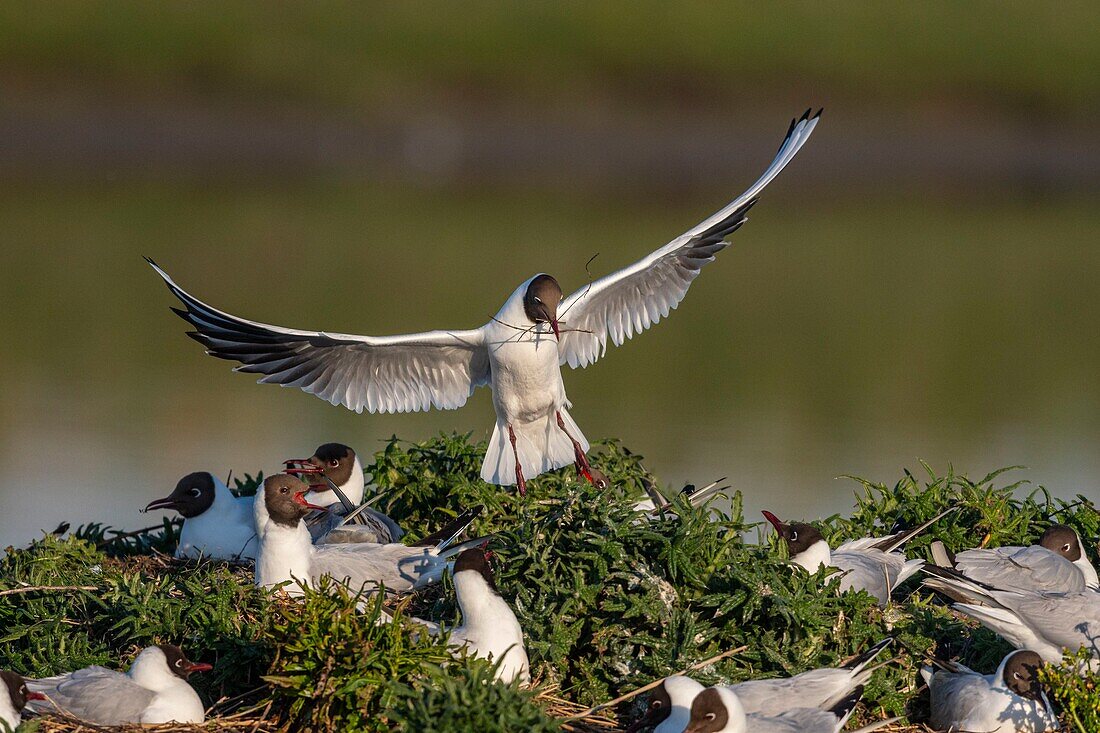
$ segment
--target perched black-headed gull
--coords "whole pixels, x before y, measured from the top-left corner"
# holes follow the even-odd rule
[[[683,733],[839,733],[861,697],[863,688],[859,687],[830,710],[815,708],[795,708],[774,716],[747,713],[735,692],[726,687],[711,687],[703,690],[697,694],[691,704],[689,721]]]
[[[525,488],[525,480],[575,462],[580,473],[597,484],[606,480],[593,473],[587,459],[588,442],[568,412],[570,406],[561,377],[560,366],[583,367],[594,362],[605,352],[608,340],[618,345],[660,320],[681,302],[695,276],[728,244],[724,239],[741,226],[760,192],[779,174],[807,141],[820,117],[808,113],[792,124],[773,162],[751,187],[723,209],[638,262],[602,278],[565,297],[557,281],[548,274],[537,274],[519,285],[488,324],[472,330],[442,330],[400,336],[378,337],[290,329],[238,318],[192,297],[150,261],[186,309],[175,311],[197,329],[189,334],[206,347],[209,355],[241,363],[235,370],[261,375],[260,382],[292,386],[358,412],[404,412],[462,407],[477,386],[491,385],[497,420],[480,475],[488,482]]]
[[[318,447],[310,458],[286,460],[286,473],[310,479],[311,492],[306,495],[306,502],[326,507],[329,511],[307,516],[306,523],[316,544],[332,544],[344,542],[371,542],[385,544],[399,541],[405,533],[396,522],[386,515],[369,507],[361,507],[365,491],[365,476],[359,459],[353,448],[339,443],[328,443]]]
[[[529,662],[524,643],[522,630],[513,611],[498,592],[485,552],[479,548],[468,548],[458,555],[453,569],[453,579],[457,601],[462,615],[462,624],[450,631],[449,642],[474,656],[488,659],[497,665],[496,679],[507,682],[517,679],[525,683],[530,679]]]
[[[842,667],[814,669],[791,677],[751,680],[726,686],[736,694],[746,714],[773,716],[798,708],[831,709],[869,680],[874,669],[870,664],[893,640],[887,637]],[[691,703],[704,686],[683,674],[665,678],[651,694],[646,712],[642,718],[627,730],[632,732],[648,726],[655,726],[654,733],[678,733],[684,729],[690,716]]]
[[[183,477],[169,496],[149,503],[145,510],[173,509],[185,518],[175,556],[181,558],[194,558],[203,557],[230,560],[254,559],[258,548],[253,519],[253,497],[236,497],[222,481],[208,472],[195,472]]]
[[[1047,592],[1076,592],[1088,589],[1098,590],[1097,574],[1084,551],[1079,535],[1070,527],[1056,523],[1045,531],[1038,544],[1026,547],[1010,546],[986,549],[970,549],[952,556],[939,541],[932,543],[933,556],[939,566],[952,567],[968,577],[997,588],[1028,590]]]
[[[97,665],[54,677],[28,681],[29,689],[45,694],[46,700],[28,704],[37,712],[48,712],[56,708],[81,720],[101,725],[120,725],[128,723],[203,723],[205,712],[201,699],[187,681],[191,673],[210,670],[212,665],[190,662],[179,647],[171,645],[158,645],[145,648],[124,674]]]
[[[0,693],[0,721],[13,731],[20,725],[22,718],[22,711],[26,708],[28,701],[45,700],[45,696],[38,692],[30,691],[24,679],[13,671],[0,671],[0,678],[4,685],[4,691]]]
[[[932,577],[925,580],[925,584],[956,601],[953,608],[977,620],[1003,637],[1016,648],[1036,651],[1046,662],[1057,663],[1062,662],[1064,650],[1076,651],[1085,646],[1095,652],[1100,633],[1100,593],[1090,590],[1068,593],[1041,592],[1020,590],[997,589],[969,578],[951,569],[928,565],[923,571]]]
[[[646,486],[648,497],[635,502],[634,509],[639,512],[646,514],[649,519],[656,519],[661,518],[665,512],[673,511],[674,502],[664,497],[655,488]],[[693,484],[687,484],[679,491],[679,496],[686,499],[694,507],[699,507],[721,491],[728,490],[730,486],[720,484],[727,479],[723,477],[702,487],[697,487]]]
[[[1042,689],[1037,675],[1044,662],[1034,651],[1018,650],[1007,655],[993,675],[982,675],[962,665],[954,663],[940,664],[941,669],[923,668],[921,672],[930,690],[930,725],[937,730],[978,731],[982,733],[1042,733],[1059,729],[1057,719]]]
[[[323,576],[328,576],[355,591],[383,584],[389,591],[406,591],[436,582],[441,578],[450,558],[465,549],[465,544],[443,549],[439,547],[409,546],[399,543],[380,544],[372,543],[313,545],[302,518],[318,507],[304,500],[311,488],[297,478],[284,473],[266,478],[255,503],[255,522],[259,537],[259,548],[255,568],[255,581],[258,586],[271,587],[290,581],[313,584]],[[444,534],[451,538],[466,527],[448,526]],[[468,523],[471,513],[467,512],[460,518]],[[467,543],[486,541],[482,538]]]
[[[812,573],[823,567],[835,567],[844,572],[840,579],[840,590],[865,590],[877,599],[881,605],[886,605],[894,588],[918,571],[925,561],[918,559],[911,560],[898,550],[910,539],[949,512],[953,507],[913,529],[901,531],[885,537],[863,538],[847,542],[832,550],[818,529],[811,525],[799,522],[784,523],[771,512],[763,511],[765,518],[772,524],[787,547],[792,562]]]

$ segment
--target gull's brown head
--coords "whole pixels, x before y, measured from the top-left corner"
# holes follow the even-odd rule
[[[1038,671],[1044,666],[1041,658],[1036,652],[1027,650],[1019,650],[1012,653],[1005,662],[1003,674],[1005,685],[1019,696],[1042,702],[1042,690]]]
[[[264,505],[271,520],[277,524],[286,527],[296,527],[301,520],[313,510],[327,510],[323,507],[308,503],[304,497],[311,487],[297,478],[287,474],[276,474],[265,479],[263,486],[263,497]]]
[[[1048,528],[1041,538],[1039,544],[1049,550],[1061,555],[1073,563],[1082,557],[1082,550],[1077,533],[1069,526],[1056,524]]]
[[[525,313],[530,320],[535,323],[548,323],[554,331],[556,337],[560,336],[559,331],[557,308],[563,297],[563,293],[557,281],[552,276],[545,274],[539,274],[529,284],[523,299]]]

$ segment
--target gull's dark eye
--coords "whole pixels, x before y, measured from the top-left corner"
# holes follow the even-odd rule
[[[1064,552],[1069,552],[1072,546],[1068,543],[1063,545],[1062,550]]]
[[[650,703],[650,707],[653,709],[657,709],[661,707],[663,703],[659,700],[655,700]]]
[[[715,713],[707,713],[705,717],[709,721],[713,721],[716,717]]]
[[[339,464],[339,460],[335,459],[331,459],[333,460],[330,460],[329,465],[332,467],[337,467]]]
[[[280,493],[284,494],[288,493],[288,487],[284,487],[286,486],[280,488]]]
[[[1013,674],[1014,678],[1018,679],[1022,679],[1021,675],[1017,672],[1013,672]]]
[[[182,667],[183,663],[183,659],[177,659],[175,663],[176,668],[177,667]]]
[[[190,489],[190,493],[191,495],[197,498],[201,495],[201,491],[198,487]]]
[[[542,304],[544,302],[537,296],[535,296],[534,299],[535,302]]]
[[[794,541],[798,541],[798,535],[797,531],[792,530],[790,539]]]

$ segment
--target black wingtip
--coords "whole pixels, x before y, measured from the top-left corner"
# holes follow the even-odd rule
[[[823,106],[821,109],[820,107],[818,111],[816,114],[815,113],[811,119],[815,120],[821,117],[822,114],[824,110]]]
[[[851,693],[840,700],[828,711],[832,713],[840,720],[845,720],[851,713],[860,700],[865,688],[861,685],[853,689]]]
[[[799,120],[799,122],[803,122],[809,119],[812,112],[812,108],[808,108]]]
[[[143,255],[143,259],[150,265],[154,267],[158,267],[154,260],[147,256]]]

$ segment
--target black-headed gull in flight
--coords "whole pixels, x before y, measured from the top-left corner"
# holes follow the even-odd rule
[[[932,577],[925,580],[925,584],[956,601],[952,608],[975,619],[1004,638],[1016,648],[1036,651],[1046,662],[1061,663],[1065,650],[1076,651],[1083,647],[1091,649],[1095,658],[1100,631],[1100,593],[1090,590],[1067,593],[1042,592],[994,588],[969,578],[951,569],[928,565],[923,571]]]
[[[390,591],[406,591],[436,582],[441,578],[450,558],[462,551],[467,545],[487,541],[482,538],[448,548],[444,546],[408,546],[400,543],[378,544],[372,543],[313,545],[303,518],[317,507],[304,500],[310,490],[309,486],[294,476],[279,474],[266,478],[255,502],[255,522],[259,537],[259,548],[255,568],[255,584],[264,587],[273,587],[288,582],[314,584],[325,575],[356,592],[383,584]],[[443,533],[451,539],[465,528],[448,526]],[[468,521],[477,512],[466,512],[457,521]],[[291,586],[290,592],[298,592]]]
[[[29,706],[37,712],[48,712],[56,708],[81,720],[100,725],[175,723],[202,723],[205,718],[205,709],[200,698],[187,681],[191,673],[210,670],[212,665],[190,662],[179,647],[171,645],[158,645],[145,648],[132,663],[128,672],[122,673],[99,666],[93,666],[54,677],[27,681],[31,690],[44,694],[47,700],[31,702]]]
[[[994,675],[983,675],[957,663],[937,663],[939,669],[923,668],[921,673],[930,690],[930,725],[937,730],[964,731],[979,731],[983,733],[1042,733],[1059,729],[1059,724],[1039,681],[1038,672],[1043,666],[1043,659],[1034,651],[1018,650],[1005,656]]]
[[[19,675],[12,671],[0,671],[0,678],[4,686],[4,691],[0,693],[0,723],[6,724],[7,728],[13,731],[19,726],[22,720],[22,713],[29,701],[40,700],[45,700],[45,696],[38,692],[34,692],[29,690],[25,680]]]
[[[937,564],[944,567],[952,567],[968,577],[996,588],[1026,590],[1045,592],[1075,592],[1098,589],[1097,573],[1085,553],[1079,536],[1075,530],[1065,525],[1055,524],[1048,528],[1041,537],[1038,544],[1026,547],[1014,546],[972,549],[953,555],[938,541],[932,544],[933,556]]]
[[[398,542],[404,535],[404,531],[396,522],[386,515],[369,507],[361,507],[365,491],[365,479],[362,465],[355,451],[342,443],[327,443],[318,447],[309,459],[287,459],[285,473],[307,478],[312,491],[304,497],[308,503],[327,507],[328,511],[307,516],[306,523],[316,544],[331,544],[343,542],[372,542],[384,544]]]
[[[172,493],[166,497],[149,502],[144,511],[171,509],[185,517],[175,557],[193,559],[201,557],[229,560],[254,559],[258,548],[253,519],[254,497],[236,497],[220,479],[207,472],[195,472],[181,478]]]
[[[746,714],[773,716],[798,708],[831,709],[867,682],[877,667],[870,664],[893,640],[888,637],[841,667],[814,669],[791,677],[751,680],[725,686],[736,694]],[[654,733],[681,733],[688,722],[692,701],[705,687],[688,676],[676,675],[662,681],[650,696],[648,707],[643,717],[627,729],[629,733],[654,725]]]
[[[724,240],[747,220],[747,213],[763,189],[781,172],[808,140],[820,117],[807,113],[793,122],[773,162],[751,187],[723,209],[638,262],[595,281],[566,297],[555,278],[542,272],[521,283],[487,325],[471,330],[442,330],[406,335],[377,337],[292,329],[246,320],[217,309],[188,294],[150,260],[185,310],[173,309],[196,329],[188,334],[204,345],[209,355],[241,363],[234,370],[261,375],[259,381],[295,387],[352,410],[385,413],[460,408],[478,386],[491,386],[497,420],[480,473],[485,481],[500,485],[517,485],[523,494],[527,479],[573,463],[593,484],[607,481],[590,467],[586,455],[589,443],[571,416],[560,366],[585,367],[603,355],[609,340],[617,346],[660,320],[681,302],[695,276],[729,243]]]
[[[885,537],[863,538],[847,542],[832,550],[818,529],[811,525],[799,522],[784,523],[773,513],[764,510],[763,515],[773,526],[788,549],[791,562],[813,573],[824,567],[835,567],[842,571],[840,582],[841,591],[864,590],[874,596],[883,607],[889,602],[893,589],[917,572],[925,562],[920,559],[909,560],[899,550],[904,544],[933,523],[955,509],[951,508],[912,529],[900,531]]]

